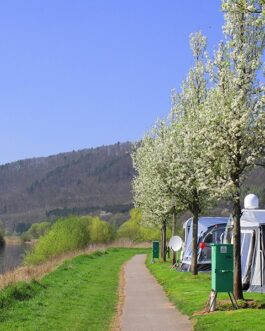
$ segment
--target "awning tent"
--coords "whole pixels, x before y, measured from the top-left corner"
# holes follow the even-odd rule
[[[245,209],[243,209],[240,223],[241,225],[241,264],[243,289],[253,292],[265,293],[265,210],[258,209],[258,198],[251,193],[245,199]],[[232,235],[232,226],[230,217],[200,217],[198,223],[198,244],[202,242],[206,243],[206,247],[202,250],[198,249],[198,270],[210,270],[211,266],[211,254],[210,243],[230,242]],[[192,251],[192,217],[183,224],[185,232],[185,240],[181,268],[183,270],[190,270]],[[223,230],[226,225],[226,231]]]
[[[265,210],[252,210],[244,209],[242,213],[241,220],[241,258],[242,278],[243,288],[251,292],[258,292],[265,293],[265,224]]]
[[[221,239],[221,235],[224,233],[225,227],[230,217],[200,217],[198,221],[198,244],[206,239],[207,242],[204,250],[198,249],[198,266],[199,270],[210,270],[211,262],[211,252],[210,243],[214,242],[219,243]],[[189,218],[183,225],[185,233],[185,241],[183,249],[182,261],[181,265],[181,269],[186,271],[190,269],[192,254],[192,218]]]

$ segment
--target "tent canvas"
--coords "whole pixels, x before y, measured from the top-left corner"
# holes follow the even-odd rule
[[[221,242],[221,237],[224,232],[227,223],[229,219],[228,217],[199,217],[198,224],[198,244],[203,241],[206,241],[206,245],[205,249],[198,249],[198,270],[210,270],[211,266],[211,252],[210,243],[217,243]],[[183,225],[185,232],[185,240],[182,257],[181,270],[185,271],[189,270],[191,265],[192,251],[192,218],[189,218]]]
[[[243,288],[248,290],[250,292],[256,292],[265,293],[265,210],[250,210],[244,209],[242,213],[241,220],[241,256],[242,278]]]
[[[265,293],[265,210],[257,209],[243,209],[241,219],[241,259],[242,277],[243,289],[253,292]],[[198,244],[203,241],[206,242],[206,248],[202,250],[198,249],[198,266],[199,270],[210,270],[211,264],[210,248],[208,247],[207,238],[211,233],[216,232],[215,238],[210,238],[215,242],[222,241],[224,235],[224,241],[231,236],[231,231],[232,225],[228,217],[200,217],[198,223]],[[186,271],[190,269],[192,253],[192,217],[184,223],[183,227],[185,230],[185,240],[182,259],[181,269]],[[224,226],[228,227],[227,228],[224,234]]]

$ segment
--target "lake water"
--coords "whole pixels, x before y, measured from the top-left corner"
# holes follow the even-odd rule
[[[4,246],[0,248],[0,274],[14,269],[20,265],[23,259],[25,252],[28,247],[27,245],[18,243],[19,244],[7,244]]]

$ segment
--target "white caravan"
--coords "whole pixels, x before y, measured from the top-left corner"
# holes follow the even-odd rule
[[[259,209],[259,200],[254,194],[248,194],[244,201],[244,208],[242,211],[241,222],[241,259],[242,277],[243,289],[253,292],[265,293],[265,209]],[[198,224],[198,270],[211,270],[211,243],[233,243],[232,236],[232,232],[233,224],[231,218],[227,217],[200,217]],[[185,245],[184,243],[182,262],[180,268],[184,271],[189,271],[191,266],[192,246],[192,218],[185,222],[183,226],[185,230]]]
[[[222,242],[223,237],[229,217],[199,217],[198,224],[198,270],[203,271],[207,271],[211,270],[211,249],[210,244],[215,243],[217,244]],[[185,232],[185,241],[183,249],[182,260],[180,267],[181,271],[189,271],[191,266],[192,250],[192,218],[189,218],[183,225]]]

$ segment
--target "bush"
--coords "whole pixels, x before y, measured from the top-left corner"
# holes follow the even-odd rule
[[[25,232],[21,234],[21,240],[24,241],[29,241],[33,239],[37,239],[44,235],[51,227],[53,223],[46,221],[45,222],[37,223],[32,224],[29,229]]]
[[[98,217],[82,217],[85,219],[89,222],[88,229],[89,230],[91,243],[106,243],[113,239],[114,238],[114,234],[112,229],[110,225],[106,222],[102,220]]]
[[[82,248],[88,244],[90,240],[88,225],[89,221],[84,218],[80,218],[73,216],[66,219],[62,219],[57,221],[45,235],[40,238],[34,247],[31,252],[28,253],[25,258],[25,264],[37,264],[46,260],[50,258],[72,250],[78,249]]]
[[[161,234],[159,229],[151,227],[146,227],[141,225],[142,215],[141,217],[141,212],[137,209],[132,209],[130,212],[130,219],[127,221],[122,225],[121,226],[118,231],[118,237],[120,238],[124,238],[129,239],[136,242],[143,242],[156,240],[160,240],[160,238]]]
[[[44,222],[32,224],[28,231],[32,238],[37,239],[45,234],[50,228],[52,224],[50,222],[46,221]]]
[[[28,242],[32,240],[32,238],[28,232],[27,230],[26,232],[22,233],[20,237],[21,241],[24,242]]]
[[[86,216],[82,217],[72,216],[65,219],[60,219],[50,227],[49,231],[44,232],[44,235],[40,237],[33,249],[26,255],[24,262],[27,264],[38,264],[52,257],[54,257],[66,252],[83,248],[90,243],[105,243],[109,241],[113,238],[113,232],[109,224],[97,217]],[[37,228],[39,229],[46,228],[43,226]]]

